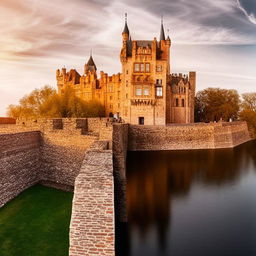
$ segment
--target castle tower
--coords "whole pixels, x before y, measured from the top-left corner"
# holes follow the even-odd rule
[[[123,32],[122,31],[123,42],[130,40],[129,39],[130,34],[127,23],[127,13],[125,13],[125,24]]]
[[[165,34],[163,18],[161,18],[159,39],[155,38],[148,40],[132,40],[130,31],[128,27],[127,14],[125,14],[124,27],[122,33],[122,45],[120,55],[120,59],[122,66],[122,72],[111,76],[101,70],[99,79],[97,76],[97,68],[91,53],[87,62],[84,66],[84,73],[82,76],[74,69],[68,71],[64,68],[56,71],[56,76],[59,95],[62,94],[67,86],[73,87],[76,95],[86,101],[96,100],[100,102],[104,105],[107,116],[121,117],[125,122],[133,124],[158,125],[164,125],[168,123],[190,123],[194,121],[194,102],[196,82],[196,72],[190,72],[189,76],[171,74],[170,60],[171,46],[171,40],[169,36],[169,32]]]
[[[87,63],[86,65],[85,63],[84,72],[86,74],[90,73],[88,72],[95,73],[96,73],[97,69],[97,68],[93,59],[92,54],[93,53],[90,53],[90,57]]]
[[[162,125],[166,124],[166,92],[169,69],[169,56],[170,40],[165,40],[165,36],[163,22],[161,21],[160,40],[158,43],[155,37],[153,40],[133,40],[129,39],[130,34],[127,23],[127,15],[125,18],[125,26],[122,34],[123,42],[120,58],[122,65],[122,89],[121,96],[122,94],[121,116],[125,121],[134,124]]]

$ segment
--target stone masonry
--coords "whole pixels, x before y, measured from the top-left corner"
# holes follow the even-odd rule
[[[204,123],[180,125],[156,126],[147,126],[129,125],[129,141],[128,150],[133,151],[147,151],[170,150],[180,150],[203,149],[231,148],[250,140],[250,138],[246,122],[234,122],[232,123],[214,123],[204,124]]]
[[[113,169],[112,150],[107,150],[108,144],[107,142],[100,144],[93,144],[91,148],[87,151],[79,174],[76,179],[70,228],[70,246],[69,255],[72,256],[84,255],[88,256],[99,255],[106,255],[111,256],[115,255],[114,242],[115,233],[114,226],[114,190]]]
[[[17,120],[17,125],[0,125],[0,207],[15,197],[25,189],[39,182],[46,185],[68,190],[74,190],[74,194],[70,232],[70,256],[79,256],[104,255],[115,256],[115,221],[123,222],[127,221],[126,210],[126,158],[127,150],[133,151],[148,150],[175,150],[227,148],[236,146],[250,140],[246,122],[174,125],[162,126],[148,126],[124,124],[112,124],[106,119],[51,119],[29,120]]]
[[[15,197],[24,190],[38,182],[38,169],[39,171],[41,166],[40,155],[40,132],[22,132],[24,133],[6,134],[0,134],[0,191],[0,208],[7,202]]]

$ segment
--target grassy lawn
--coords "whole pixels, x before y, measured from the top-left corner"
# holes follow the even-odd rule
[[[65,192],[56,189],[45,187],[40,185],[36,185],[26,190],[16,198],[0,209],[0,256],[68,256],[69,236],[69,226],[71,213],[71,209],[73,193]]]

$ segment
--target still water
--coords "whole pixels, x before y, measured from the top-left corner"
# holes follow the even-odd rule
[[[128,216],[129,220],[128,225],[118,226],[117,249],[117,255],[128,256],[222,256],[256,256],[256,141],[252,141],[234,149],[161,152],[132,152],[128,154],[127,183]]]

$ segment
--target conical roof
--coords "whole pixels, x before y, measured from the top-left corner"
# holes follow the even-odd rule
[[[129,37],[129,31],[127,23],[127,12],[125,15],[125,24],[124,29],[122,33],[124,33],[128,34]]]
[[[92,55],[90,55],[90,57],[87,63],[88,66],[90,67],[94,67],[95,69],[96,70],[97,70],[96,66],[92,57]]]
[[[161,22],[161,26],[160,37],[160,41],[163,40],[165,40],[165,34],[164,29],[163,22]]]

